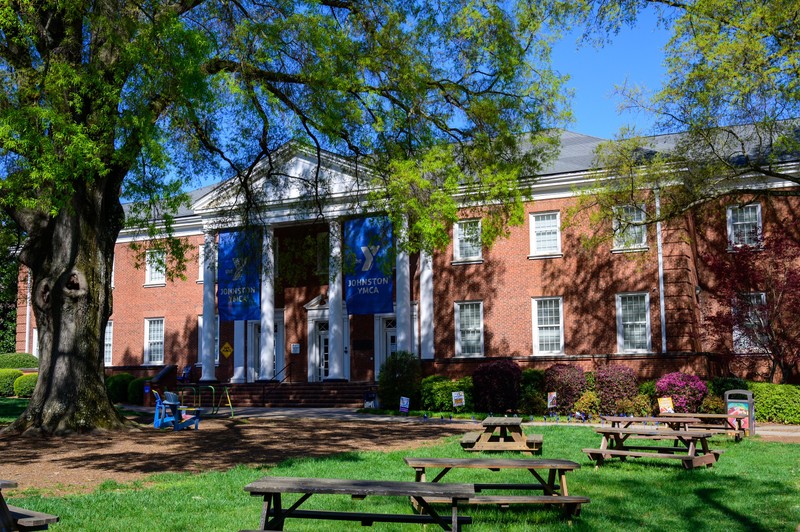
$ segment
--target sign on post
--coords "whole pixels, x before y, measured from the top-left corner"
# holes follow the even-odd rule
[[[465,396],[463,391],[454,391],[452,393],[452,397],[453,407],[457,408],[465,406]]]
[[[674,406],[673,401],[671,397],[662,397],[658,399],[659,413],[663,414],[666,413],[674,413]]]
[[[401,413],[408,413],[409,411],[410,403],[410,399],[407,397],[402,397],[401,395],[400,400],[400,407],[399,409]]]

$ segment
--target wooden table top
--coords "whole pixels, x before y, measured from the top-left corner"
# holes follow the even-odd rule
[[[14,488],[18,488],[18,484],[16,482],[7,480],[0,480],[0,489]]]
[[[605,421],[622,423],[626,422],[635,423],[698,423],[702,421],[697,417],[693,417],[695,414],[689,415],[685,414],[669,415],[663,414],[659,416],[607,416],[601,415],[600,418]]]
[[[670,413],[666,413],[661,415],[661,416],[670,418],[687,415],[701,419],[725,419],[729,418],[738,419],[744,419],[748,418],[748,414],[725,414],[703,413],[680,414]]]
[[[679,438],[683,437],[694,438],[707,438],[711,436],[708,431],[702,430],[677,430],[667,429],[645,428],[637,428],[629,427],[625,428],[615,427],[600,427],[595,429],[596,433],[603,434],[632,435],[649,436],[662,436],[666,438]]]
[[[521,426],[522,420],[521,418],[507,417],[486,417],[482,422],[483,427],[493,426]]]
[[[484,469],[557,469],[570,470],[579,469],[580,465],[574,461],[555,459],[482,459],[460,458],[422,458],[406,457],[404,462],[411,467],[469,468]]]
[[[244,490],[252,494],[283,493],[345,494],[360,497],[371,495],[394,496],[441,497],[459,499],[467,499],[475,495],[474,485],[461,483],[436,483],[420,482],[318,478],[286,477],[264,477],[245,486]]]

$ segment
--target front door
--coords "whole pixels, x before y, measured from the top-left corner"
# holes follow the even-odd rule
[[[381,320],[382,340],[378,346],[377,352],[376,369],[376,380],[384,363],[389,356],[397,351],[397,337],[396,320],[393,318],[386,318]]]
[[[324,381],[329,375],[329,343],[328,322],[317,322],[317,343],[318,363],[317,374],[319,382]]]

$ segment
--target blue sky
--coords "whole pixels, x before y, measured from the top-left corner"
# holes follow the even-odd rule
[[[553,47],[553,66],[561,73],[570,75],[569,87],[574,91],[572,103],[574,122],[567,127],[572,131],[604,138],[612,138],[622,125],[635,123],[642,133],[647,133],[651,123],[651,119],[630,113],[618,114],[617,109],[621,99],[613,94],[615,85],[622,85],[627,78],[629,84],[643,85],[651,90],[659,88],[664,71],[663,62],[664,57],[663,48],[669,37],[668,31],[656,27],[655,15],[646,12],[639,20],[636,28],[622,30],[610,43],[601,48],[575,44],[581,32],[569,34]]]

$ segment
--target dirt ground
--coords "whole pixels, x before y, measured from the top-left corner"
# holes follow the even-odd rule
[[[106,480],[130,482],[156,472],[196,472],[229,469],[239,464],[256,466],[273,465],[287,458],[323,456],[346,451],[395,450],[432,444],[444,436],[463,433],[469,425],[407,422],[347,421],[333,419],[250,418],[246,420],[228,419],[203,419],[199,430],[159,431],[144,424],[140,430],[104,434],[76,435],[63,438],[19,438],[0,435],[0,478],[18,482],[20,489],[35,489],[54,495],[88,490]],[[137,420],[147,424],[147,418]]]
[[[269,466],[288,458],[322,456],[340,452],[364,450],[395,450],[412,448],[434,443],[444,436],[463,433],[474,428],[471,424],[402,421],[276,418],[222,419],[203,419],[198,430],[173,431],[152,429],[146,416],[136,420],[143,424],[141,430],[93,435],[76,435],[64,438],[21,438],[0,435],[0,478],[17,481],[21,489],[36,489],[51,495],[86,491],[106,480],[130,482],[156,472],[197,472],[213,470],[226,470],[236,465]],[[765,440],[800,443],[800,433],[785,434],[766,431],[759,436]]]

